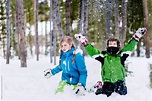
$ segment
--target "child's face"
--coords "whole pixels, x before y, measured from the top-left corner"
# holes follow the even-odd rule
[[[61,50],[64,52],[66,52],[71,49],[71,47],[73,46],[68,43],[64,41],[64,42],[61,43]]]
[[[115,41],[109,41],[108,47],[117,47],[117,42]]]

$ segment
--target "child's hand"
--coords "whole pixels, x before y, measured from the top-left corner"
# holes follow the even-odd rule
[[[81,34],[75,34],[74,37],[84,45],[86,45],[88,42],[89,41],[85,38],[86,37]]]
[[[79,84],[78,82],[78,87],[76,88],[76,92],[75,93],[80,96],[84,96],[85,94],[85,89],[80,82]]]
[[[51,69],[48,69],[44,71],[44,77],[48,79],[49,78],[53,75],[51,71]]]
[[[138,42],[140,38],[146,33],[147,29],[145,28],[139,28],[133,36]]]
[[[88,92],[93,92],[102,87],[102,82],[101,81],[97,81],[97,83],[93,85],[89,90],[88,88]]]

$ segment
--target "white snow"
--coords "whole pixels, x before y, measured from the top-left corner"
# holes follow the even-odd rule
[[[129,71],[133,71],[132,77],[130,74],[126,79],[126,84],[128,88],[128,94],[124,96],[114,93],[109,97],[107,97],[104,95],[96,95],[92,93],[87,93],[86,96],[76,96],[72,90],[71,91],[71,87],[67,87],[65,92],[63,94],[59,94],[55,95],[54,93],[56,89],[61,77],[61,73],[58,74],[48,79],[44,78],[43,75],[43,71],[49,68],[53,68],[54,67],[53,63],[49,63],[49,57],[41,56],[40,55],[40,60],[38,61],[37,62],[35,57],[27,60],[27,68],[21,67],[20,66],[20,62],[17,58],[15,59],[10,60],[10,64],[6,64],[6,60],[4,60],[1,56],[0,59],[0,71],[1,75],[0,88],[1,101],[12,101],[10,100],[19,101],[71,101],[152,101],[152,88],[150,88],[150,77],[149,79],[150,70],[148,65],[150,61],[152,64],[152,59],[147,59],[144,57],[136,58],[138,57],[129,57],[128,60],[132,62],[129,65]],[[85,58],[88,71],[87,88],[88,88],[95,84],[101,78],[100,73],[101,69],[100,67],[100,63],[92,58],[86,56]]]

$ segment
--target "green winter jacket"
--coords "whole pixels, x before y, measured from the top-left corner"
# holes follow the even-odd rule
[[[114,83],[119,80],[125,80],[126,72],[125,73],[124,63],[126,59],[131,53],[134,49],[134,48],[138,42],[133,38],[124,46],[125,47],[121,50],[115,55],[108,54],[108,52],[106,51],[102,51],[98,50],[95,48],[90,44],[85,45],[86,52],[92,57],[101,62],[102,66],[101,73],[103,83],[104,82],[110,82]]]

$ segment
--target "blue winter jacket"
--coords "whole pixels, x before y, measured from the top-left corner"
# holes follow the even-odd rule
[[[61,71],[62,71],[62,75],[61,79],[64,81],[65,81],[70,84],[74,84],[81,83],[84,87],[86,86],[87,72],[84,58],[81,53],[79,53],[75,54],[75,58],[74,56],[74,52],[75,50],[73,47],[72,49],[66,52],[61,52],[61,56],[59,57],[61,57],[60,64],[61,65],[57,66],[51,70],[52,74],[54,75],[60,72]],[[72,62],[72,59],[74,59],[74,62]]]

